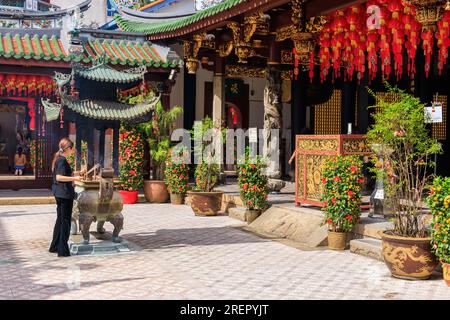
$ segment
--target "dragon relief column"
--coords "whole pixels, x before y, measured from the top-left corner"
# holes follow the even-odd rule
[[[286,186],[285,182],[281,179],[282,175],[280,161],[281,152],[280,147],[281,131],[283,127],[282,116],[282,101],[281,72],[279,64],[281,56],[280,48],[276,42],[274,36],[271,36],[269,46],[270,48],[266,74],[266,80],[264,92],[264,107],[263,154],[269,162],[266,170],[266,174],[269,178],[269,182],[268,186],[270,191],[279,192]]]
[[[217,56],[215,60],[215,65],[213,81],[213,107],[212,114],[213,120],[219,123],[223,123],[223,117],[225,109],[225,87],[224,64],[224,58]]]

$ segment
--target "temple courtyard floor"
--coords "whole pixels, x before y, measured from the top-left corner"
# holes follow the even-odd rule
[[[130,243],[131,252],[110,255],[58,257],[47,252],[56,215],[54,205],[22,205],[0,206],[0,299],[233,299],[446,299],[450,299],[450,288],[446,286],[440,275],[430,280],[412,282],[392,278],[386,266],[381,262],[351,253],[330,251],[325,248],[309,250],[287,245],[281,242],[262,238],[241,229],[242,221],[232,219],[225,215],[213,217],[196,217],[189,206],[138,204],[124,207],[125,225],[121,236]],[[106,225],[108,232],[112,231],[112,225]]]

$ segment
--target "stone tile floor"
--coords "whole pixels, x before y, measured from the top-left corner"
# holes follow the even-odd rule
[[[132,252],[106,256],[81,256],[66,258],[59,258],[47,252],[55,217],[55,207],[51,205],[21,206],[0,206],[0,299],[233,299],[450,299],[450,290],[441,278],[418,282],[411,282],[391,278],[387,269],[383,263],[347,252],[340,253],[326,250],[304,251],[277,242],[264,239],[236,228],[241,222],[225,216],[209,217],[195,217],[188,206],[138,204],[124,208],[125,226],[122,236],[131,243]],[[107,224],[108,232],[113,229]]]

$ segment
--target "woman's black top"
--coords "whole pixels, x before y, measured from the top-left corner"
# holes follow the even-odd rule
[[[72,182],[60,182],[56,181],[56,176],[59,175],[64,176],[68,176],[68,177],[72,176],[72,170],[70,166],[65,157],[60,156],[55,163],[55,167],[53,171],[53,180],[52,191],[55,197],[59,198],[68,199],[75,199],[75,193],[74,188]]]

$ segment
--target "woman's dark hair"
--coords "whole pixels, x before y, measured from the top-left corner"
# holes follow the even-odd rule
[[[52,165],[52,171],[54,170],[56,162],[61,156],[64,151],[69,148],[73,148],[74,144],[69,138],[62,138],[59,143],[59,149],[55,154],[53,158]]]
[[[23,153],[23,148],[21,147],[20,146],[17,150],[18,155],[21,156]]]

